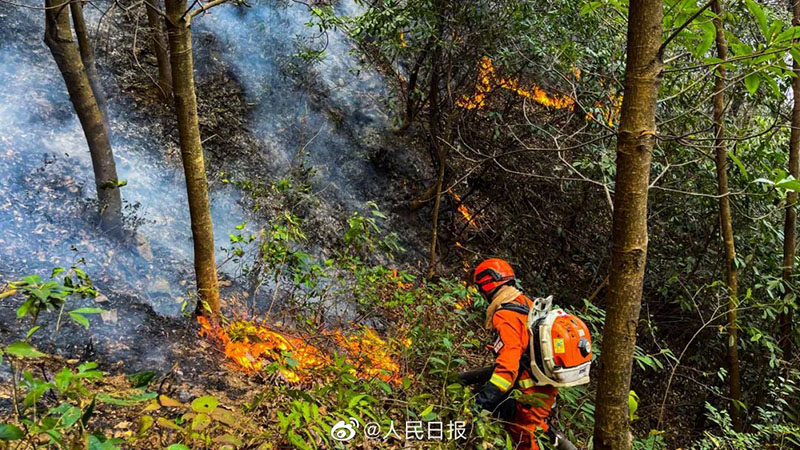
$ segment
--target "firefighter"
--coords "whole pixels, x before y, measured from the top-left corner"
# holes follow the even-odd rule
[[[506,421],[506,427],[516,444],[516,448],[523,450],[539,450],[534,434],[538,430],[545,432],[549,429],[547,420],[559,389],[552,386],[537,386],[531,373],[528,353],[529,339],[529,331],[526,323],[528,311],[533,305],[531,300],[516,288],[516,281],[512,267],[503,259],[491,258],[478,265],[474,273],[474,282],[480,292],[490,304],[486,316],[486,329],[494,329],[499,335],[492,348],[496,356],[496,367],[489,381],[485,384],[476,397],[477,404],[482,408],[490,411],[497,417]],[[536,394],[536,398],[542,401],[536,405],[528,405],[518,402],[509,395],[513,388],[519,389],[523,394]]]

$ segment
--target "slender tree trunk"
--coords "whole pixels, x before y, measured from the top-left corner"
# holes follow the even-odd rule
[[[145,6],[153,49],[157,60],[158,72],[158,80],[157,84],[164,99],[168,101],[172,96],[172,80],[171,65],[169,60],[168,49],[164,34],[164,21],[159,0],[145,0]]]
[[[427,274],[427,278],[430,279],[435,275],[436,254],[438,239],[438,224],[441,199],[441,195],[445,172],[446,162],[446,156],[441,156],[439,163],[439,171],[436,183],[436,191],[433,209],[432,226],[432,233],[430,245],[430,250],[429,265]]]
[[[612,250],[608,292],[608,303],[603,334],[603,347],[597,388],[594,439],[594,449],[628,450],[633,446],[629,426],[628,400],[633,356],[640,310],[648,241],[647,226],[647,204],[651,157],[656,131],[655,117],[659,78],[662,65],[658,53],[662,36],[663,1],[659,0],[630,0],[627,40],[627,59],[624,83],[624,92],[617,146],[617,163],[612,232]]]
[[[725,143],[725,102],[726,68],[720,64],[716,69],[713,99],[713,113],[715,156],[718,186],[718,195],[720,235],[723,241],[725,262],[726,283],[728,292],[728,301],[727,328],[728,334],[727,351],[729,374],[728,374],[730,405],[730,414],[735,431],[742,432],[741,410],[739,406],[741,399],[738,348],[737,310],[738,282],[737,270],[735,261],[736,255],[730,204],[727,167],[727,153]],[[723,14],[721,0],[714,0],[711,7],[715,15],[713,20],[716,31],[716,43],[718,58],[724,62],[727,58],[727,44],[724,33],[724,26],[721,18]]]
[[[790,190],[787,194],[787,207],[785,216],[784,231],[783,262],[782,278],[785,285],[786,295],[789,295],[795,256],[797,215],[796,208],[798,194]],[[789,173],[796,178],[800,178],[800,61],[793,60],[793,71],[797,75],[792,82],[793,95],[794,99],[791,122],[791,133],[789,149]],[[780,316],[780,339],[784,360],[788,362],[793,355],[793,309],[790,308]],[[793,26],[800,26],[800,1],[792,0],[793,17],[792,22]],[[791,366],[787,364],[787,373]]]
[[[439,143],[440,131],[439,86],[440,74],[441,44],[436,41],[433,57],[430,80],[430,91],[429,95],[430,105],[429,128],[432,149],[438,160],[439,166],[434,199],[429,264],[427,275],[428,280],[435,275],[436,253],[438,237],[438,223],[442,189],[446,172],[447,150]],[[444,23],[444,18],[440,17],[438,36],[442,38]],[[440,0],[440,9],[444,3]]]
[[[199,300],[197,313],[216,320],[220,315],[219,292],[215,258],[214,240],[203,151],[199,128],[196,96],[193,75],[193,66],[191,29],[184,14],[187,8],[186,0],[166,0],[166,9],[175,107],[178,123],[180,147],[186,182],[193,238],[195,270]],[[203,308],[204,303],[208,310]]]
[[[83,3],[78,1],[74,1],[70,3],[73,24],[79,47],[82,62],[87,74],[91,88],[107,129],[108,134],[110,131],[110,122],[109,122],[105,96],[96,66],[94,50],[91,42],[83,13]]]
[[[425,54],[424,52],[417,60],[411,72],[407,89],[406,102],[406,109],[403,123],[399,129],[404,130],[409,127],[413,120],[415,112],[415,92],[421,64],[424,60]]]
[[[412,123],[416,113],[416,105],[415,94],[417,87],[419,73],[425,60],[426,60],[431,48],[435,42],[435,38],[431,37],[422,53],[417,58],[412,68],[407,86],[406,102],[405,107],[405,112],[403,117],[403,121],[397,131],[400,132],[405,131]]]
[[[121,198],[114,158],[103,118],[95,97],[77,45],[74,41],[70,25],[68,0],[46,0],[44,41],[50,50],[65,82],[70,98],[83,129],[91,156],[99,204],[99,210],[102,229],[115,234],[121,233]]]

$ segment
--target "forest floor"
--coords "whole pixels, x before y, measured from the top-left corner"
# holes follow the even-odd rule
[[[30,368],[46,377],[56,367],[75,367],[87,361],[98,361],[100,369],[110,374],[98,390],[117,390],[126,388],[126,374],[148,371],[160,372],[159,393],[185,401],[202,394],[234,399],[239,404],[256,394],[264,380],[240,371],[225,369],[225,356],[219,347],[198,337],[199,326],[191,317],[162,315],[149,304],[151,295],[189,297],[179,293],[192,284],[191,261],[186,261],[186,267],[176,267],[170,255],[153,251],[136,236],[122,245],[137,247],[136,252],[143,255],[147,266],[173,266],[182,280],[177,287],[162,279],[149,280],[152,288],[147,294],[116,285],[101,273],[94,280],[101,294],[96,300],[86,299],[79,306],[97,306],[109,311],[94,319],[89,330],[66,320],[61,323],[57,333],[55,320],[45,323],[33,340],[36,346],[51,355]],[[235,75],[215,54],[220,51],[212,34],[199,32],[195,38],[198,65],[197,90],[211,192],[227,179],[245,182],[261,180],[267,183],[277,177],[292,175],[276,173],[264,144],[254,134],[248,122],[254,111]],[[113,124],[113,133],[120,139],[141,134],[144,129],[157,142],[167,143],[163,159],[179,167],[180,161],[173,111],[162,102],[151,78],[154,73],[154,58],[146,46],[130,47],[136,29],[119,11],[110,19],[111,29],[104,32],[105,41],[98,48],[98,60],[112,109],[125,109],[128,122]],[[372,168],[373,178],[364,181],[359,173],[351,174],[352,181],[364,186],[363,199],[375,201],[389,215],[388,230],[402,231],[401,240],[407,250],[394,265],[406,265],[424,260],[428,230],[426,217],[405,210],[404,206],[420,187],[408,181],[418,179],[431,172],[424,153],[392,150],[414,148],[419,144],[405,138],[401,139],[389,132],[380,142],[370,144],[364,151]],[[352,204],[346,204],[313,181],[313,174],[300,182],[309,183],[314,200],[294,212],[303,217],[311,243],[324,243],[317,249],[325,253],[335,249],[325,247],[341,241]],[[5,300],[0,303],[0,343],[7,344],[23,338],[28,329],[16,320],[17,301]],[[260,207],[250,220],[266,223],[284,207],[262,191],[250,189],[241,200],[247,208]],[[334,114],[337,110],[325,90],[306,86],[315,102],[311,107]],[[4,368],[0,373],[4,387],[0,394],[2,410],[11,411],[11,398],[6,382],[10,381],[10,372]],[[247,289],[222,274],[223,297],[235,295]],[[49,245],[70,245],[67,241]],[[131,217],[134,227],[138,219]]]

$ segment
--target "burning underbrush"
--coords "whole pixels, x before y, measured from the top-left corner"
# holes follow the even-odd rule
[[[451,191],[451,195],[457,204],[457,210],[463,219],[470,228],[479,228],[477,221],[477,217],[475,213],[467,207],[467,206],[459,195]]]
[[[0,349],[8,355],[0,369],[11,370],[11,388],[0,388],[0,421],[13,424],[14,439],[49,441],[54,434],[62,442],[108,444],[105,448],[292,448],[315,449],[335,448],[337,435],[331,433],[342,420],[382,432],[378,437],[360,434],[351,441],[354,448],[404,448],[402,423],[421,420],[471,424],[482,429],[458,441],[459,448],[474,448],[475,442],[502,437],[502,425],[472,414],[473,391],[451,380],[456,372],[487,364],[483,344],[488,338],[480,325],[485,307],[475,292],[456,279],[442,279],[432,283],[402,270],[365,264],[359,257],[342,258],[337,266],[328,267],[328,276],[342,275],[335,297],[349,301],[354,315],[341,325],[295,322],[293,328],[278,328],[278,323],[288,323],[288,315],[271,314],[268,321],[230,307],[232,319],[218,326],[199,316],[201,342],[192,339],[191,330],[181,335],[186,344],[174,349],[173,367],[166,371],[156,368],[123,375],[120,366],[77,359],[52,359],[24,340]],[[53,310],[39,317],[40,322],[58,320]],[[153,340],[147,332],[139,332],[138,339],[151,345]],[[294,311],[301,309],[302,300],[284,309]],[[101,326],[99,317],[91,317],[90,327]],[[224,370],[220,370],[220,353],[225,356]],[[22,290],[6,296],[17,300]],[[397,428],[398,438],[391,433],[392,424]],[[19,411],[10,407],[18,399]]]
[[[497,73],[490,57],[482,57],[479,67],[478,81],[476,85],[476,92],[471,96],[464,96],[455,103],[459,106],[466,109],[481,109],[485,106],[486,96],[497,88],[508,90],[548,108],[573,110],[575,103],[574,99],[566,95],[548,93],[535,83],[531,82],[524,85],[518,78],[503,77]]]
[[[486,417],[474,417],[470,409],[474,395],[470,388],[451,381],[457,372],[487,364],[483,343],[489,339],[481,325],[486,303],[460,280],[444,278],[433,281],[375,260],[376,254],[391,262],[392,236],[381,229],[382,214],[376,210],[351,215],[341,250],[326,257],[309,253],[299,220],[283,215],[258,237],[232,234],[228,273],[241,274],[226,285],[224,310],[229,319],[217,324],[199,316],[199,338],[193,325],[181,320],[155,320],[146,328],[130,326],[131,302],[119,302],[116,298],[93,302],[72,291],[65,314],[75,321],[69,333],[77,335],[76,326],[103,331],[107,325],[101,308],[84,308],[89,305],[118,308],[125,319],[113,325],[134,338],[145,353],[156,353],[156,342],[164,342],[164,359],[170,363],[136,368],[139,372],[121,374],[129,366],[110,364],[104,355],[64,353],[72,359],[53,362],[51,369],[35,365],[48,357],[34,346],[48,337],[32,328],[27,340],[0,346],[0,355],[7,354],[0,368],[0,380],[10,370],[11,389],[0,389],[0,422],[10,422],[17,438],[50,440],[52,422],[64,442],[99,442],[109,448],[291,448],[322,449],[336,446],[334,430],[341,421],[379,428],[382,442],[361,434],[353,440],[354,448],[402,448],[403,439],[392,437],[391,428],[407,421],[477,422],[482,431],[462,440],[465,449],[486,438],[500,439],[503,428]],[[54,306],[36,317],[43,325],[60,320]],[[59,269],[46,282],[76,287]],[[24,312],[23,290],[7,294]],[[30,296],[40,282],[30,279]],[[48,382],[72,377],[75,383]],[[74,271],[88,281],[88,273]],[[10,407],[16,400],[20,409]]]
[[[549,109],[575,111],[576,99],[566,94],[548,92],[534,82],[522,81],[518,78],[500,75],[493,63],[491,58],[484,56],[480,61],[478,68],[478,78],[475,88],[475,92],[471,95],[464,95],[456,101],[456,105],[467,110],[480,110],[485,108],[489,94],[500,89],[512,92],[539,105]],[[586,111],[585,116],[586,120],[601,123],[610,127],[614,126],[618,119],[622,103],[622,96],[600,82],[600,86],[607,91],[605,99],[593,102],[593,111]],[[581,77],[581,70],[574,66],[571,71],[572,78],[577,82]]]
[[[330,364],[335,354],[343,354],[354,368],[352,374],[363,379],[375,378],[395,384],[399,382],[401,365],[397,360],[403,348],[411,344],[407,337],[392,345],[379,336],[376,331],[368,327],[348,333],[338,330],[319,334],[316,339],[326,344],[324,348],[310,343],[310,337],[295,336],[272,329],[264,322],[248,320],[238,320],[219,326],[212,325],[205,317],[199,316],[200,335],[220,345],[228,361],[229,369],[251,373],[267,374],[277,370],[289,383],[303,383],[313,381],[323,367]]]

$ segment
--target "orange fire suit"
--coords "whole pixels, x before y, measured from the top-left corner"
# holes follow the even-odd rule
[[[532,307],[532,300],[522,294],[510,303],[511,307],[504,306],[497,310],[491,320],[494,328],[500,335],[494,346],[496,357],[496,367],[490,380],[479,393],[476,399],[478,405],[485,409],[492,411],[495,415],[508,422],[506,427],[516,444],[516,448],[522,450],[540,450],[533,433],[537,430],[548,431],[548,425],[546,420],[549,415],[557,394],[557,388],[548,386],[535,386],[529,368],[521,367],[521,362],[529,344],[529,333],[526,322],[528,316],[512,307],[517,306]],[[537,397],[543,404],[531,406],[516,402],[508,396],[513,387],[519,388],[524,394],[545,394]]]

